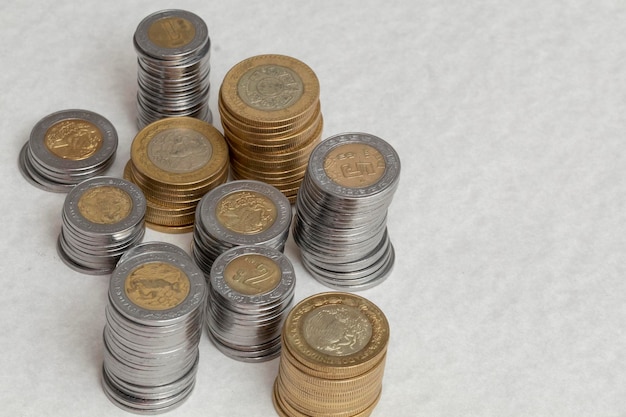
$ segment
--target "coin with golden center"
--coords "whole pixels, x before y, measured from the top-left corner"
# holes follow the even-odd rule
[[[273,260],[265,256],[257,254],[249,254],[232,259],[224,270],[224,278],[227,285],[238,293],[251,296],[266,293],[276,288],[281,279],[282,275],[278,266]]]
[[[216,218],[226,228],[241,234],[250,235],[261,233],[271,227],[275,222],[277,215],[277,210],[276,206],[271,199],[260,193],[249,190],[243,190],[230,193],[222,198],[217,205],[216,210]]]
[[[367,144],[349,143],[333,148],[326,156],[324,162],[324,168],[326,175],[338,185],[350,188],[366,187],[375,184],[384,175],[386,166],[384,156],[375,148]]]
[[[58,122],[49,127],[44,136],[44,142],[47,149],[56,156],[60,158],[76,161],[86,159],[96,153],[102,145],[103,139],[102,133],[98,127],[92,123],[86,120],[72,119],[66,119]]]
[[[114,224],[119,222],[126,218],[131,212],[133,207],[132,198],[124,191],[119,188],[111,186],[101,186],[89,189],[83,193],[78,202],[77,206],[80,213],[83,217],[93,223],[102,224]]]
[[[149,310],[161,311],[176,307],[184,301],[188,295],[190,290],[190,283],[189,279],[182,270],[168,263],[162,262],[151,262],[139,266],[129,273],[124,284],[125,293],[130,301],[140,307]]]
[[[159,19],[152,23],[148,29],[148,36],[151,42],[160,47],[165,48],[180,48],[190,43],[194,38],[196,30],[193,24],[188,20],[182,17],[176,16],[172,16]]]

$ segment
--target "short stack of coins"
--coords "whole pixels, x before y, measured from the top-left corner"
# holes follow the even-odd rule
[[[227,181],[229,164],[228,147],[221,133],[209,123],[189,117],[163,119],[152,123],[143,128],[134,138],[131,148],[131,158],[125,169],[124,177],[138,185],[143,191],[147,200],[146,224],[153,229],[169,233],[187,232],[192,230],[196,207],[201,198],[209,191]]]
[[[111,276],[103,337],[104,341],[104,355],[102,379],[104,392],[113,403],[124,410],[140,414],[154,414],[164,412],[181,405],[189,396],[194,388],[199,358],[198,346],[201,338],[207,292],[205,277],[188,256],[165,249],[134,254],[119,264]]]
[[[163,10],[150,15],[140,22],[134,35],[134,44],[138,57],[138,90],[137,99],[138,117],[137,121],[140,129],[151,122],[167,117],[189,116],[212,122],[212,116],[208,103],[210,88],[209,72],[210,40],[205,22],[195,14],[182,10]]]
[[[144,235],[144,221],[146,209],[146,201],[142,192],[136,185],[122,179],[109,177],[95,177],[82,182],[70,191],[65,200],[62,212],[62,228],[58,238],[57,249],[59,256],[69,267],[80,272],[95,275],[111,273],[121,256],[128,250],[140,242]]]
[[[307,65],[294,58],[281,55],[259,55],[245,60],[237,64],[226,74],[220,89],[218,105],[225,136],[231,149],[231,167],[234,178],[259,180],[273,185],[286,195],[293,204],[304,174],[310,153],[321,139],[323,123],[319,98],[320,90],[317,76]]]
[[[274,386],[273,399],[275,409],[281,417],[344,417],[369,416],[380,399],[385,361],[389,337],[389,325],[385,316],[379,308],[366,299],[353,294],[337,292],[316,294],[298,303],[290,312],[285,321],[282,333],[282,348],[278,373]]]
[[[118,143],[117,133],[112,123],[99,114],[86,110],[71,109],[53,113],[43,118],[33,127],[29,139],[23,147],[19,157],[19,166],[24,178],[37,187],[48,191],[59,192],[68,192],[77,184],[87,179],[104,174],[114,161]]]
[[[294,240],[301,250],[301,256],[304,266],[317,280],[334,289],[353,291],[367,289],[380,283],[389,275],[395,259],[393,247],[388,236],[386,227],[387,211],[399,182],[400,160],[395,150],[385,141],[373,135],[362,133],[346,133],[331,137],[321,142],[312,153],[304,180],[296,201],[293,231]]]
[[[246,362],[260,362],[272,359],[280,354],[281,344],[280,334],[283,321],[292,304],[295,285],[295,274],[292,264],[282,252],[266,246],[238,246],[228,250],[218,257],[212,266],[209,283],[209,296],[206,319],[209,336],[219,350],[231,358]]]
[[[274,187],[268,184],[252,180],[236,180],[224,184],[212,190],[203,197],[197,207],[192,246],[193,258],[206,275],[210,275],[213,262],[221,254],[234,246],[247,245],[263,245],[282,251],[289,234],[292,216],[291,205],[287,198]]]

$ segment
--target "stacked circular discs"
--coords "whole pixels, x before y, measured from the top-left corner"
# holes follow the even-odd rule
[[[221,133],[210,124],[194,118],[186,117],[164,119],[151,123],[140,131],[134,139],[131,148],[131,159],[125,169],[124,177],[138,185],[144,192],[148,203],[146,218],[147,225],[160,231],[173,233],[192,231],[196,207],[202,196],[212,189],[226,181],[228,177],[228,147]]]
[[[122,254],[136,244],[140,242],[144,234],[144,220],[146,209],[146,201],[140,189],[132,183],[119,178],[103,177],[96,177],[82,182],[68,193],[62,211],[62,229],[59,235],[57,244],[58,254],[66,264],[77,271],[94,275],[111,273]]]
[[[293,232],[294,240],[300,248],[303,264],[314,277],[324,284],[334,289],[357,290],[369,288],[381,282],[391,271],[394,261],[394,250],[387,233],[386,220],[387,210],[399,182],[400,162],[397,153],[388,143],[373,135],[362,133],[347,133],[327,138],[313,151],[296,205]]]
[[[210,275],[213,262],[222,253],[233,246],[248,245],[263,245],[282,251],[288,236],[291,222],[291,206],[287,198],[273,186],[255,180],[236,180],[224,184],[214,189],[205,195],[197,206],[192,246],[193,258],[206,275]]]
[[[312,150],[321,138],[323,123],[319,99],[319,82],[314,72],[305,64],[291,57],[279,55],[261,55],[246,59],[233,67],[226,75],[221,86],[218,104],[224,133],[231,150],[231,166],[234,179],[253,179],[268,183],[276,187],[293,202],[305,172],[307,161]]]
[[[285,321],[282,333],[282,347],[278,375],[274,384],[273,403],[279,415],[285,417],[325,416],[332,417],[369,416],[380,398],[385,361],[389,336],[389,326],[386,318],[380,309],[364,298],[348,293],[322,293],[310,297],[297,304],[290,312]]]
[[[210,41],[206,24],[201,18],[190,12],[182,10],[163,10],[150,15],[140,22],[134,35],[134,44],[138,57],[138,92],[137,96],[138,122],[139,129],[156,120],[167,117],[189,116],[212,122],[212,117],[208,104],[210,86],[209,73]]]
[[[207,292],[204,276],[187,256],[165,250],[140,252],[118,264],[111,277],[104,335],[103,389],[113,403],[125,410],[143,414],[152,414],[166,411],[180,405],[190,394],[194,386],[199,357],[198,346],[200,340]]]
[[[19,167],[24,177],[32,184],[47,191],[62,192],[68,192],[77,184],[89,178],[103,174],[114,161],[118,143],[117,133],[113,125],[106,119],[100,115],[86,110],[63,110],[49,115],[40,120],[34,127],[28,140],[21,150],[19,158]]]
[[[295,285],[295,276],[293,266],[282,252],[266,246],[237,246],[226,251],[216,259],[211,270],[207,311],[207,326],[209,335],[217,348],[229,357],[242,361],[253,362],[269,360],[279,355],[281,347],[280,334],[283,320],[292,304]]]

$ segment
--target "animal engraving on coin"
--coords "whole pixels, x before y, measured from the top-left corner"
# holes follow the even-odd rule
[[[162,262],[150,262],[142,265],[134,269],[127,277],[124,284],[126,294],[131,302],[140,307],[149,310],[156,310],[160,311],[176,307],[184,301],[190,292],[190,282],[188,277],[183,271],[172,265]]]
[[[343,305],[327,305],[312,310],[305,318],[303,324],[303,336],[307,343],[314,349],[324,354],[332,356],[346,356],[359,352],[365,347],[372,337],[372,326],[368,319],[355,307]]]
[[[289,68],[277,65],[268,64],[255,67],[247,71],[240,79],[238,83],[238,95],[246,104],[256,109],[269,111],[285,109],[297,101],[303,95],[304,89],[304,85],[299,75]]]
[[[277,264],[271,259],[261,255],[253,254],[236,257],[227,265],[224,271],[224,278],[228,286],[237,292],[247,295],[257,295],[271,291],[277,286],[281,278],[281,273]]]
[[[181,127],[164,130],[156,134],[149,143],[147,151],[148,157],[157,167],[165,171],[184,174],[198,170],[210,161],[213,151],[210,141],[202,134],[192,129]]]
[[[357,188],[370,186],[374,184],[384,176],[386,165],[383,155],[375,148],[366,144],[358,144],[350,143],[338,146],[330,151],[326,156],[324,163],[324,169],[328,177],[338,185],[350,188]]]
[[[123,220],[131,213],[133,206],[132,197],[124,191],[114,186],[100,186],[86,190],[79,199],[77,204],[78,210],[83,217],[92,223],[101,224],[115,224]]]
[[[148,36],[151,42],[160,47],[165,48],[177,48],[185,46],[192,41],[195,35],[195,26],[189,21],[181,17],[165,17],[154,22],[148,29]]]
[[[217,205],[216,210],[216,216],[219,222],[225,227],[240,234],[253,235],[264,231],[271,227],[277,217],[277,208],[271,199],[259,193],[252,191],[237,191],[229,194],[222,198]]]
[[[103,141],[102,133],[98,127],[92,123],[84,120],[72,119],[74,120],[63,120],[56,123],[49,127],[44,136],[45,145],[49,151],[60,158],[77,161],[86,159],[93,155],[102,145]]]

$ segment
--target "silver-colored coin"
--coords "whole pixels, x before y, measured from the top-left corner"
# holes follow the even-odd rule
[[[168,253],[173,252],[179,254],[183,256],[189,256],[183,249],[176,245],[170,243],[157,241],[151,241],[149,242],[143,242],[133,246],[132,248],[124,253],[119,260],[118,263],[119,264],[133,257],[144,253],[151,252],[163,252]]]

